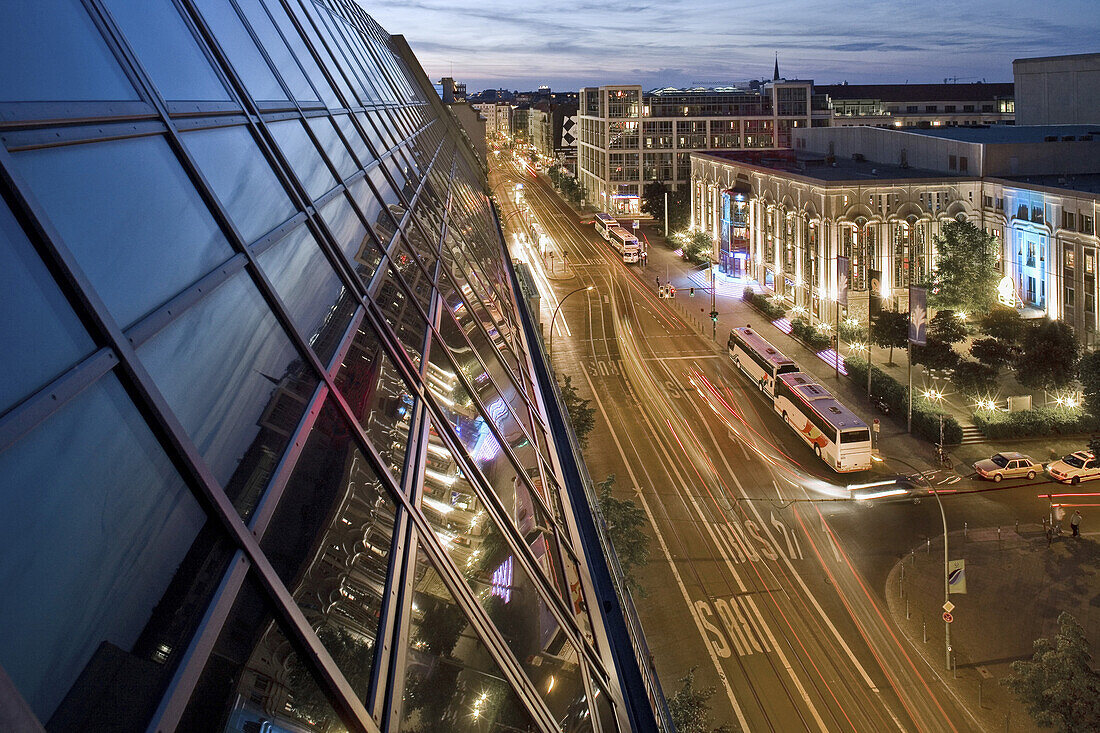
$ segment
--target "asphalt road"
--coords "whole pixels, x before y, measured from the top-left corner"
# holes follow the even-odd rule
[[[650,519],[652,556],[641,577],[648,594],[636,601],[666,694],[676,690],[680,676],[695,667],[697,683],[717,688],[711,701],[716,722],[739,723],[744,730],[979,731],[982,725],[952,693],[935,664],[925,660],[891,622],[884,600],[886,574],[900,556],[942,530],[935,501],[870,505],[846,501],[842,486],[860,478],[833,475],[787,427],[713,340],[698,336],[667,302],[657,299],[650,277],[622,259],[551,190],[547,183],[512,163],[497,160],[491,177],[509,237],[537,221],[554,259],[518,242],[513,254],[530,262],[543,293],[543,323],[547,325],[560,297],[580,287],[595,286],[568,299],[555,321],[552,361],[597,408],[597,426],[590,436],[585,460],[595,481],[615,473],[617,494],[633,497]],[[1033,522],[1042,506],[1033,487],[947,497],[954,527],[967,520],[1008,526],[1023,513]],[[522,180],[529,213],[516,208],[509,192]]]

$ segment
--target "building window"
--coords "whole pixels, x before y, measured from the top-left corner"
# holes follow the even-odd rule
[[[1026,266],[1034,268],[1036,265],[1036,246],[1033,241],[1029,241],[1028,244]]]
[[[960,156],[959,161],[959,172],[968,172],[968,157],[964,156]]]
[[[938,110],[936,105],[926,105],[925,108],[925,112],[928,113],[934,113]]]
[[[1093,221],[1092,217],[1086,216],[1082,214],[1080,218],[1081,220],[1081,226],[1080,230],[1082,233],[1090,235],[1094,233],[1093,230]]]
[[[1075,265],[1075,253],[1073,247],[1066,247],[1064,250],[1064,267],[1071,271]]]
[[[952,113],[956,111],[956,106],[954,105],[945,105],[944,111],[948,113]]]
[[[1033,303],[1035,302],[1036,294],[1036,279],[1033,277],[1027,277],[1027,285],[1026,294],[1028,302]]]
[[[906,110],[909,113],[916,113],[920,110],[919,109],[918,105],[907,105]]]
[[[991,113],[995,111],[995,105],[991,104],[981,104],[981,111],[984,113]]]
[[[1063,212],[1063,228],[1072,231],[1076,229],[1075,222],[1075,214],[1070,212]]]
[[[1095,253],[1091,251],[1086,251],[1084,254],[1084,272],[1088,275],[1095,275]]]
[[[974,112],[975,110],[975,105],[971,104],[972,105],[964,105],[963,108],[963,112]]]
[[[989,196],[983,196],[983,207],[988,208],[993,208],[993,197]]]
[[[957,157],[954,155],[949,155],[949,162],[948,164],[949,170],[957,170]]]
[[[1075,293],[1074,288],[1068,286],[1064,288],[1064,307],[1067,309],[1073,308],[1075,303]]]

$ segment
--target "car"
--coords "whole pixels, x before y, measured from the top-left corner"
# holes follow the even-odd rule
[[[1082,481],[1100,479],[1100,462],[1092,453],[1085,451],[1077,451],[1047,465],[1046,471],[1054,480],[1064,483],[1078,484]]]
[[[1034,461],[1029,456],[1016,452],[1001,452],[988,459],[982,460],[973,464],[974,470],[980,477],[998,482],[1006,478],[1012,478],[1025,477],[1029,480],[1034,479],[1038,472],[1042,470],[1042,466]]]

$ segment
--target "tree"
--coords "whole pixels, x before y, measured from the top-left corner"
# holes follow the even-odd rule
[[[948,308],[983,314],[989,312],[997,302],[996,286],[1000,276],[996,270],[998,245],[995,238],[969,222],[952,221],[944,225],[934,239],[935,249],[938,254],[932,274],[932,287],[929,294],[930,305],[939,308]]]
[[[979,323],[981,330],[993,338],[997,339],[1009,344],[1018,344],[1023,336],[1025,326],[1019,314],[1015,309],[1002,306],[997,306],[980,318]]]
[[[889,348],[889,363],[893,365],[893,349],[907,346],[909,321],[908,314],[896,311],[882,310],[872,319],[871,330],[871,342],[881,348]]]
[[[953,381],[956,387],[963,393],[976,396],[989,394],[996,391],[996,379],[997,373],[995,369],[985,364],[973,360],[961,359],[954,368]]]
[[[922,364],[929,369],[938,370],[947,370],[954,369],[958,363],[960,358],[950,344],[929,336],[925,346],[916,345],[912,346],[912,356],[914,364]]]
[[[1054,728],[1062,733],[1100,730],[1100,675],[1091,669],[1088,642],[1080,625],[1072,615],[1063,611],[1058,618],[1059,630],[1053,640],[1042,638],[1035,640],[1033,659],[1012,662],[1012,673],[1001,681],[1025,704],[1029,713],[1039,727]]]
[[[599,506],[613,546],[628,585],[633,589],[644,592],[633,573],[634,568],[642,567],[648,562],[649,552],[649,538],[642,529],[647,522],[645,514],[631,499],[616,499],[611,493],[616,477],[612,474],[597,485]]]
[[[976,339],[972,344],[969,351],[978,361],[994,370],[998,370],[1015,362],[1018,355],[1018,349],[1011,343],[995,338]]]
[[[713,245],[713,240],[708,232],[697,230],[686,235],[683,239],[682,252],[682,258],[686,261],[701,264],[707,262],[712,253]]]
[[[711,728],[709,718],[710,706],[709,701],[715,691],[715,687],[695,688],[694,674],[696,668],[692,667],[688,674],[680,679],[681,687],[667,700],[670,715],[677,733],[734,733],[737,729],[725,724],[717,728]]]
[[[582,450],[587,448],[588,442],[588,436],[595,424],[595,409],[590,406],[590,400],[579,397],[576,389],[571,383],[571,376],[565,375],[563,383],[559,384],[562,400],[565,406],[579,444]]]
[[[663,222],[664,216],[664,195],[669,192],[669,188],[664,182],[658,181],[651,181],[644,185],[640,204],[640,208],[642,212],[650,215],[655,219]]]
[[[1063,322],[1045,319],[1041,323],[1026,330],[1022,340],[1020,355],[1016,363],[1016,376],[1020,384],[1031,389],[1057,389],[1066,387],[1074,381],[1081,348],[1071,326]]]
[[[1084,354],[1078,365],[1078,378],[1082,386],[1084,401],[1087,410],[1094,415],[1100,415],[1100,350]]]
[[[950,309],[944,309],[937,312],[929,324],[929,336],[946,343],[956,343],[965,339],[968,334],[965,324],[955,311]]]

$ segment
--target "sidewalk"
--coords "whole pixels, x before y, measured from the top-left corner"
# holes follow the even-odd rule
[[[950,557],[966,561],[967,594],[951,594],[954,605],[951,638],[957,674],[945,671],[943,561],[943,538],[933,539],[929,549],[922,545],[895,565],[887,582],[887,600],[890,612],[914,649],[921,654],[988,730],[1031,731],[1038,730],[1020,702],[999,681],[1010,673],[1011,661],[1031,658],[1034,639],[1057,634],[1057,616],[1066,610],[1079,620],[1094,651],[1100,647],[1100,532],[1087,533],[1082,538],[1060,537],[1050,548],[1039,524],[1002,528],[999,541],[996,527],[950,533]]]

